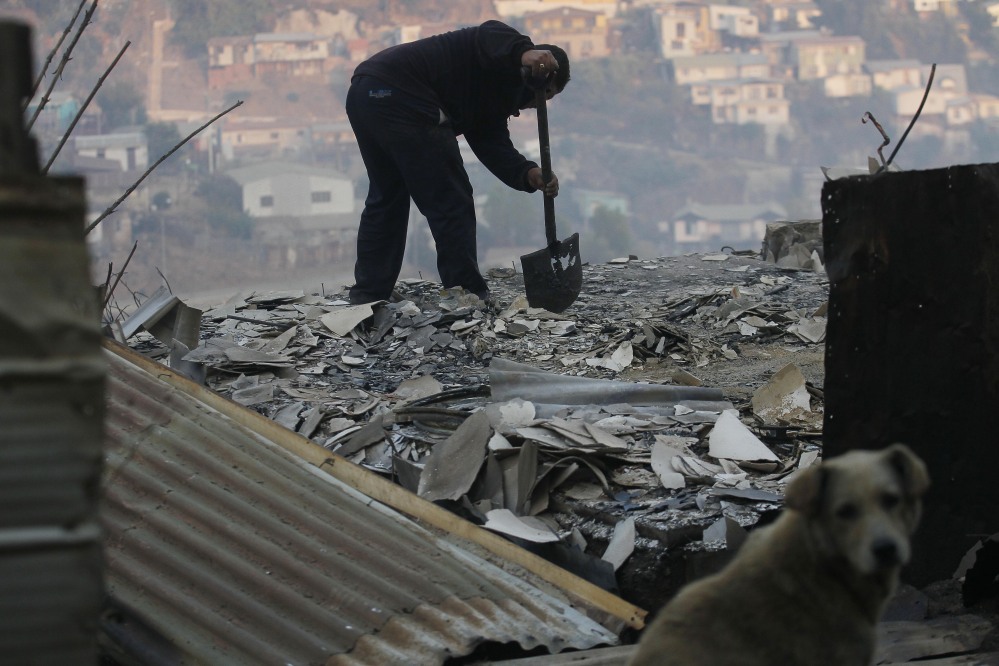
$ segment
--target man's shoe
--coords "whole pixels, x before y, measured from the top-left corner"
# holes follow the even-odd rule
[[[368,294],[358,293],[351,291],[348,296],[348,302],[352,305],[360,305],[380,301],[388,301],[390,298],[382,298],[369,295]]]

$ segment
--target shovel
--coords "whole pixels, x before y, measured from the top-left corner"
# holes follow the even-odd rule
[[[555,313],[562,313],[575,301],[580,292],[582,283],[582,271],[578,233],[574,233],[564,241],[557,240],[554,212],[554,199],[544,194],[544,216],[547,247],[520,257],[522,264],[527,301],[531,307],[542,308]],[[543,179],[547,184],[552,178],[550,147],[548,128],[546,85],[542,82],[540,86],[534,85],[535,89]]]

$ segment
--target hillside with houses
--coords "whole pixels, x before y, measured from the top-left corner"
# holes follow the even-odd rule
[[[32,129],[46,151],[57,145],[102,71],[127,39],[133,42],[127,56],[81,117],[53,169],[87,176],[92,209],[97,214],[171,145],[238,100],[244,103],[210,126],[154,174],[90,240],[100,261],[119,261],[136,240],[142,240],[134,280],[155,280],[154,267],[181,283],[244,280],[248,266],[278,274],[347,270],[352,264],[354,232],[367,182],[342,104],[354,66],[382,48],[495,18],[510,23],[536,41],[563,45],[572,60],[572,81],[550,108],[553,163],[563,185],[557,208],[562,228],[580,231],[585,260],[602,261],[624,254],[665,256],[730,247],[757,250],[767,221],[818,217],[824,167],[865,168],[883,142],[868,113],[891,138],[884,155],[895,149],[907,125],[920,113],[895,162],[903,170],[965,162],[994,161],[999,153],[999,3],[977,0],[479,0],[457,3],[433,1],[170,2],[166,0],[103,1],[63,81],[46,100]],[[504,266],[544,242],[540,200],[503,188],[464,151],[480,206],[483,263]],[[33,23],[40,63],[55,43],[78,4],[7,1],[0,11]],[[428,236],[416,214],[409,263],[414,274],[434,275]],[[531,114],[510,121],[516,144],[527,156],[538,153],[537,127]]]

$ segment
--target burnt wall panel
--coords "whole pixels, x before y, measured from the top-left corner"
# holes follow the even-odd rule
[[[84,227],[86,206],[84,180],[71,177],[51,178],[40,173],[35,143],[25,129],[22,108],[32,89],[31,32],[28,24],[0,20],[0,647],[0,666],[63,664],[85,665],[98,662],[98,620],[102,595],[102,547],[98,519],[98,497],[102,455],[105,369],[101,355],[100,311],[90,277]]]
[[[995,235],[999,226],[999,164],[986,164],[854,177],[825,183],[822,194],[825,256],[830,285],[825,388],[825,456],[833,456],[855,448],[880,448],[894,441],[906,442],[927,462],[933,483],[924,505],[924,518],[915,538],[913,559],[905,578],[918,585],[951,576],[963,554],[983,535],[999,531],[999,486],[991,476],[999,463],[999,274],[999,249]]]

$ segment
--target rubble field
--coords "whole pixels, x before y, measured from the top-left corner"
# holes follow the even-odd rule
[[[824,271],[781,265],[750,251],[649,259],[623,258],[599,265],[585,265],[582,293],[561,315],[528,307],[521,274],[512,269],[493,269],[487,275],[492,302],[424,280],[402,280],[392,301],[350,307],[344,290],[331,294],[295,290],[241,293],[200,314],[197,340],[178,351],[155,325],[170,309],[134,323],[129,345],[147,355],[166,360],[219,393],[257,411],[359,465],[375,471],[654,613],[683,583],[720,567],[752,528],[777,516],[788,476],[821,459],[825,328],[828,284]],[[944,581],[924,591],[907,589],[901,617],[915,606],[938,613],[960,612],[956,581]]]

